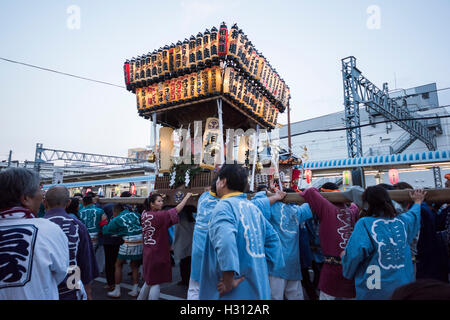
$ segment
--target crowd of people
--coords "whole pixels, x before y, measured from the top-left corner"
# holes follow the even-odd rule
[[[287,193],[296,192],[286,188],[282,191],[262,186],[252,197],[248,193],[248,172],[241,165],[229,164],[222,166],[209,190],[200,196],[196,208],[186,205],[192,194],[188,193],[176,207],[165,207],[163,194],[152,193],[141,206],[118,203],[100,204],[95,193],[71,195],[66,187],[59,185],[52,187],[43,195],[37,173],[28,169],[12,168],[0,172],[0,299],[24,299],[75,300],[92,299],[92,283],[101,273],[105,274],[107,296],[120,299],[124,263],[130,264],[133,287],[127,294],[140,300],[159,300],[162,283],[172,282],[172,267],[178,263],[182,280],[180,284],[186,286],[188,300],[226,299],[250,300],[266,300],[423,299],[450,299],[449,273],[450,269],[450,203],[431,203],[426,201],[426,190],[415,190],[404,181],[395,185],[380,184],[363,189],[357,185],[342,193],[349,201],[341,203],[331,203],[323,193],[340,191],[337,185],[328,182],[319,188],[310,187],[298,193],[306,200],[302,205],[282,201]],[[391,200],[388,190],[409,189],[410,200],[400,203]],[[450,188],[450,176],[446,177],[446,188]],[[124,192],[120,197],[131,197],[130,192]]]

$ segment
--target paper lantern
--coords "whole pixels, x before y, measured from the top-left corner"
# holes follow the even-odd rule
[[[174,146],[172,139],[172,137],[173,129],[168,127],[163,127],[161,128],[160,129],[160,135],[159,133],[160,141],[160,171],[161,173],[168,172],[170,171],[170,167],[172,166],[171,154]]]
[[[347,171],[343,171],[343,177],[342,175],[343,181],[343,185],[350,185],[351,183],[351,171],[345,170]]]
[[[390,169],[388,172],[390,183],[393,184],[393,185],[398,183],[399,181],[399,174],[397,169]]]
[[[308,184],[311,183],[312,179],[312,171],[310,170],[305,170],[304,174],[305,176],[306,181]]]
[[[130,187],[130,193],[133,195],[135,195],[136,191],[134,183],[132,183]]]

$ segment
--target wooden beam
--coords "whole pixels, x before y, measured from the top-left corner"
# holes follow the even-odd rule
[[[425,190],[427,194],[425,198],[426,201],[437,202],[450,202],[450,187],[445,189],[429,189]],[[99,203],[117,203],[140,204],[144,203],[145,197],[133,197],[129,198],[100,198]],[[333,203],[346,203],[350,202],[343,194],[342,192],[321,192],[321,195],[326,199]],[[399,202],[407,201],[411,201],[409,194],[410,190],[393,190],[388,192],[392,200]],[[298,193],[288,193],[283,201],[284,203],[294,203],[301,204],[305,203],[304,198]],[[254,194],[248,194],[250,199]],[[272,195],[272,193],[268,192],[268,196]],[[186,192],[189,190],[183,190]]]

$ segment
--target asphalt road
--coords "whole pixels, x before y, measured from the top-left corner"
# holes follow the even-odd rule
[[[124,264],[123,269],[123,273],[121,287],[121,298],[112,298],[107,295],[107,289],[103,287],[106,285],[106,278],[103,272],[99,277],[95,279],[92,285],[92,295],[94,300],[136,300],[136,297],[129,296],[128,293],[132,288],[132,276],[128,274],[131,270],[128,264]],[[175,265],[172,269],[172,282],[161,284],[161,293],[160,300],[186,300],[188,287],[179,285],[176,284],[181,280],[179,270],[179,266]],[[144,282],[141,277],[139,284],[139,288],[141,288]]]

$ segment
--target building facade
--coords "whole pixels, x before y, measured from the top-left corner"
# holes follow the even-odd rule
[[[345,128],[345,113],[344,111],[297,122],[291,124],[291,142],[293,154],[300,155],[305,153],[304,149],[306,146],[308,158],[302,161],[310,161],[340,159],[348,158],[346,130],[306,133],[309,131],[326,129]],[[362,145],[363,156],[369,156],[386,155],[400,153],[411,153],[429,151],[424,143],[418,140],[411,141],[410,134],[394,123],[390,122],[375,124],[387,120],[382,116],[375,113],[364,106],[360,111],[360,117]],[[439,106],[438,94],[435,83],[409,89],[395,91],[389,94],[398,104],[404,107],[417,118],[448,116],[450,111],[445,107]],[[436,150],[450,150],[449,136],[450,132],[450,118],[433,118],[435,119],[420,120],[436,133]],[[415,187],[431,188],[435,187],[433,170],[422,168],[399,173],[399,179],[408,183]],[[386,168],[380,172],[370,172],[365,174],[366,186],[374,185],[378,183],[390,183]],[[329,181],[334,182],[339,182],[343,172],[336,172],[323,175],[313,175],[312,185],[317,186]],[[280,136],[283,147],[288,145],[287,132],[288,132],[286,124],[280,131]],[[450,164],[440,164],[442,184],[445,182],[444,175],[450,172]],[[307,183],[303,182],[303,187]]]

